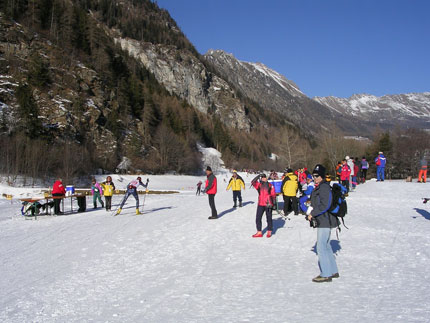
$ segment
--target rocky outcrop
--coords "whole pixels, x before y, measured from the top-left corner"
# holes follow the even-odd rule
[[[157,45],[141,42],[132,39],[118,38],[114,39],[121,47],[125,51],[140,61],[170,93],[178,96],[200,111],[207,114],[216,114],[224,124],[232,128],[249,131],[250,127],[250,122],[246,116],[244,104],[238,99],[235,92],[227,82],[207,70],[200,60],[186,51],[177,49],[173,46]]]

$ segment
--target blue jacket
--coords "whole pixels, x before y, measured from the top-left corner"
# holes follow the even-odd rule
[[[375,158],[375,164],[377,161],[379,157],[380,160],[380,165],[377,167],[385,167],[386,163],[386,159],[384,155],[383,154],[379,154],[381,155],[377,155],[379,156]]]

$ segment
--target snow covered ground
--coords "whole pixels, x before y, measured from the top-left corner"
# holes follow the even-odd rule
[[[219,176],[219,193],[215,200],[221,219],[208,221],[210,211],[206,196],[195,196],[195,184],[204,177],[171,176],[150,176],[151,189],[180,190],[178,195],[147,195],[144,215],[134,216],[134,198],[129,199],[122,214],[116,218],[103,210],[90,208],[88,212],[55,217],[41,216],[37,221],[24,219],[18,215],[21,203],[0,198],[0,322],[430,322],[430,304],[428,292],[430,285],[430,205],[423,205],[420,197],[430,197],[430,185],[399,181],[369,182],[361,186],[348,197],[349,211],[345,221],[350,230],[343,229],[338,240],[333,241],[341,278],[322,284],[312,283],[311,279],[319,273],[315,251],[316,230],[310,228],[303,216],[292,216],[290,221],[274,216],[275,235],[271,238],[252,239],[251,235],[255,232],[256,191],[248,188],[251,177],[244,176],[247,186],[244,196],[244,208],[232,210],[232,192],[225,192],[227,175]],[[132,177],[117,178],[113,179],[120,188]],[[32,195],[24,190],[17,190],[14,196]],[[121,197],[114,197],[115,208]],[[9,188],[2,186],[0,192],[6,192]]]

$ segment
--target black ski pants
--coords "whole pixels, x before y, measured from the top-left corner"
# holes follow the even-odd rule
[[[342,180],[342,183],[341,183],[347,190],[347,194],[349,191],[349,180]]]
[[[297,215],[298,213],[298,204],[297,197],[295,196],[289,196],[283,195],[284,205],[284,213],[286,217],[291,211],[294,211],[294,214]]]
[[[211,208],[212,217],[217,217],[218,215],[217,216],[217,211],[215,205],[215,194],[208,194],[210,208]]]
[[[54,214],[58,214],[62,213],[60,211],[60,204],[62,199],[58,198],[57,198],[55,199],[54,200]],[[63,194],[59,193],[55,193],[51,195],[55,197],[59,196],[63,196]]]
[[[256,223],[257,231],[262,231],[262,217],[264,213],[266,211],[267,228],[268,231],[273,231],[272,211],[272,208],[258,205],[256,215]]]
[[[240,190],[238,191],[233,191],[233,197],[234,205],[236,205],[237,201],[238,198],[240,204],[241,202],[242,204],[242,199],[241,192]]]
[[[107,211],[111,210],[111,206],[112,196],[105,196],[106,209]]]

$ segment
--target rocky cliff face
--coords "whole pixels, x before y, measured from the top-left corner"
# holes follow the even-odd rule
[[[333,121],[337,123],[339,127],[345,129],[350,122],[343,119],[342,115],[335,110],[330,109],[324,105],[307,97],[298,87],[294,82],[287,79],[282,75],[260,63],[250,63],[241,61],[237,59],[232,55],[220,50],[210,50],[204,56],[207,61],[225,78],[246,96],[258,103],[261,107],[275,111],[280,114],[280,118],[284,118],[288,121],[301,127],[306,132],[310,132],[314,134],[324,128],[332,126]],[[309,120],[313,124],[309,128]]]
[[[172,46],[158,45],[142,42],[127,38],[115,38],[115,41],[120,45],[122,49],[141,62],[171,94],[174,94],[185,100],[192,106],[204,113],[213,113],[217,115],[223,123],[232,128],[249,131],[250,127],[250,122],[246,116],[244,104],[237,98],[235,90],[224,80],[208,71],[199,59],[187,51],[182,50],[178,50]]]
[[[354,95],[347,99],[334,97],[315,97],[314,100],[325,105],[334,111],[342,114],[352,119],[365,123],[376,123],[385,128],[397,125],[416,127],[421,127],[426,129],[430,129],[430,92],[416,93],[394,95],[388,95],[380,97],[364,94]]]

